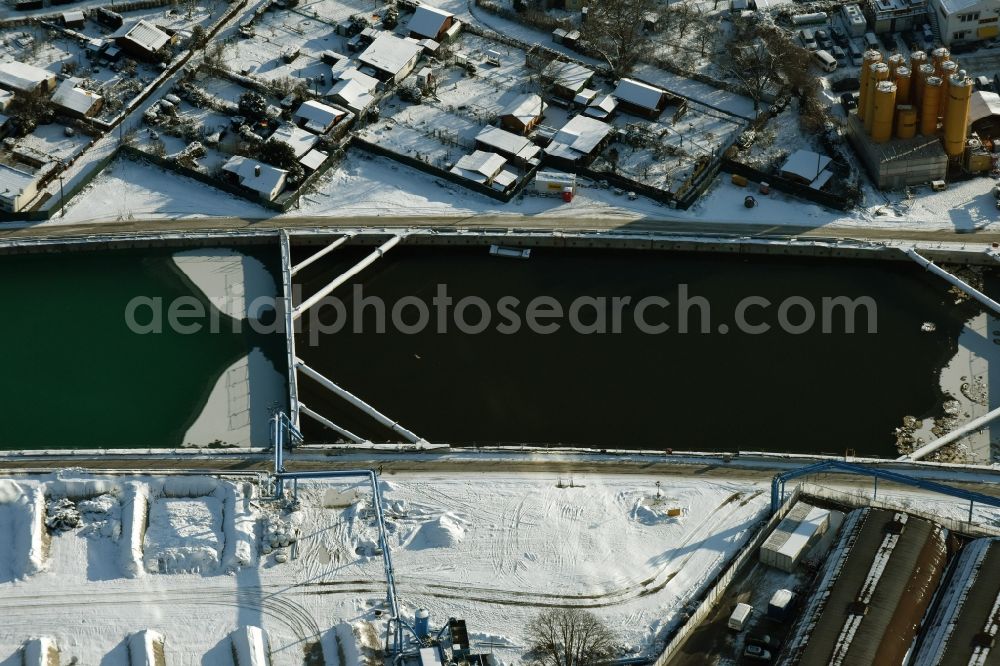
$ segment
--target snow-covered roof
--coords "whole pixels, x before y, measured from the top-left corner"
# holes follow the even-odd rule
[[[612,130],[611,125],[583,115],[577,115],[568,121],[554,136],[549,146],[545,148],[545,153],[558,157],[575,160],[582,156],[591,154],[594,150]]]
[[[505,153],[526,161],[535,158],[541,149],[525,137],[492,126],[484,127],[476,137],[477,141]]]
[[[289,144],[293,149],[297,159],[309,152],[318,140],[318,137],[312,133],[302,129],[291,123],[284,123],[278,127],[270,138]]]
[[[547,106],[538,94],[525,94],[518,97],[501,112],[501,116],[513,116],[526,125],[540,116],[541,116]]]
[[[383,31],[359,57],[359,61],[382,71],[387,72],[394,76],[402,70],[413,59],[421,52],[421,46],[414,42],[399,38]]]
[[[597,91],[589,88],[583,88],[574,98],[574,103],[581,105],[588,105],[597,97],[598,93]]]
[[[1000,115],[1000,97],[997,93],[986,91],[977,91],[972,94],[970,104],[968,119],[969,124],[990,116]]]
[[[125,39],[151,52],[157,51],[165,45],[169,40],[169,35],[148,21],[140,20],[133,25],[127,28],[123,27],[113,37]]]
[[[624,78],[619,81],[613,94],[618,100],[647,109],[658,109],[666,91],[651,85],[632,79]]]
[[[447,20],[453,16],[453,14],[429,5],[422,4],[416,9],[407,26],[408,30],[420,36],[428,38],[436,38]]]
[[[379,84],[379,80],[362,72],[354,67],[350,67],[341,71],[335,73],[335,77],[339,80],[353,80],[363,87],[368,92],[374,92]]]
[[[305,120],[305,127],[311,131],[322,134],[326,132],[330,127],[347,114],[347,112],[321,103],[313,100],[310,100],[303,103],[296,112],[295,117],[296,120]]]
[[[610,94],[606,94],[592,101],[584,112],[588,116],[600,119],[607,118],[610,114],[614,112],[617,107],[618,102],[614,96]]]
[[[311,150],[299,159],[299,163],[308,168],[314,171],[320,167],[324,161],[328,158],[328,154],[316,149]]]
[[[13,93],[7,90],[0,89],[0,110],[6,110],[15,97]]]
[[[17,91],[30,92],[36,89],[42,82],[55,79],[55,75],[47,70],[28,64],[16,61],[0,63],[0,86]]]
[[[62,16],[62,20],[66,23],[80,22],[85,20],[85,16],[82,11],[76,10],[78,11],[71,11],[63,12]]]
[[[593,70],[572,62],[563,62],[555,60],[550,63],[543,71],[543,77],[553,81],[556,85],[570,90],[575,93],[584,88],[594,75]]]
[[[478,150],[459,159],[451,171],[470,180],[481,183],[485,183],[495,177],[502,169],[506,162],[503,157],[495,153]]]
[[[809,183],[813,182],[830,162],[831,158],[819,154],[815,152],[802,149],[798,149],[788,157],[781,169],[782,175],[790,175],[801,179]]]
[[[939,4],[945,9],[946,13],[950,14],[971,8],[981,4],[981,0],[938,0]]]
[[[82,78],[68,78],[58,86],[51,100],[54,104],[85,116],[97,104],[101,103],[102,97],[98,94],[78,87],[82,82]]]
[[[38,175],[25,172],[10,166],[0,163],[0,197],[7,199],[13,199],[20,195],[36,179]]]
[[[225,171],[235,174],[238,178],[241,185],[264,195],[269,199],[273,199],[281,190],[287,177],[287,171],[241,156],[234,156],[222,166]]]
[[[372,104],[374,98],[370,91],[366,89],[364,85],[353,79],[345,79],[337,82],[326,95],[342,103],[354,112],[359,112]]]

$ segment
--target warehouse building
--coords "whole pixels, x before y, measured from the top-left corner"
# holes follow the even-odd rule
[[[827,530],[830,522],[830,510],[818,508],[803,502],[797,502],[760,548],[759,558],[762,563],[790,573],[794,572],[806,553]]]
[[[944,571],[947,559],[946,532],[941,526],[923,519],[892,511],[865,508],[852,511],[845,519],[838,542],[830,554],[794,628],[786,649],[779,657],[779,664],[837,664],[841,666],[901,666]]]
[[[1000,649],[993,644],[997,626],[996,609],[1000,607],[1000,576],[995,575],[1000,568],[1000,538],[975,540],[966,546],[957,560],[947,589],[942,592],[937,610],[927,628],[912,666],[964,666],[975,664],[986,666],[1000,663]]]

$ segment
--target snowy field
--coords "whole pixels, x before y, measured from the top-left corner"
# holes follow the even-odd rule
[[[16,481],[21,495],[43,494],[48,502],[70,497],[81,515],[77,526],[52,535],[38,574],[30,575],[24,559],[8,547],[30,537],[27,519],[9,517],[11,506],[31,517],[31,503],[0,503],[0,654],[0,665],[20,664],[17,649],[28,638],[49,635],[60,649],[62,663],[127,665],[126,641],[130,635],[148,629],[163,633],[168,664],[233,664],[229,634],[250,625],[266,631],[275,665],[302,664],[304,652],[339,622],[349,622],[362,655],[384,630],[385,587],[367,484],[300,483],[301,509],[290,512],[249,493],[253,484],[202,477],[125,477],[89,482],[36,477]],[[524,650],[524,625],[544,606],[589,607],[608,621],[629,653],[650,651],[693,594],[738,550],[768,507],[766,489],[747,484],[613,475],[528,475],[478,474],[464,477],[395,475],[382,482],[392,554],[403,611],[409,618],[418,607],[429,608],[434,628],[453,616],[466,619],[474,646],[489,643],[507,663],[518,662]],[[655,482],[662,481],[662,497],[657,501]]]

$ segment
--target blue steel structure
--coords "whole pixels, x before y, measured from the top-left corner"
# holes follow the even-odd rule
[[[884,469],[851,464],[839,461],[831,460],[807,466],[774,476],[771,485],[771,506],[772,514],[777,512],[784,498],[784,488],[786,481],[813,474],[830,471],[843,472],[874,477],[876,495],[878,480],[882,479],[970,501],[969,522],[971,522],[974,504],[977,503],[1000,508],[1000,498],[962,489]]]
[[[387,585],[387,598],[391,614],[387,627],[386,646],[390,655],[403,649],[403,628],[407,628],[416,635],[412,628],[400,617],[392,562],[388,542],[380,488],[376,471],[367,469],[345,470],[325,470],[294,472],[286,472],[284,466],[284,445],[304,441],[302,436],[285,413],[278,413],[272,419],[271,425],[272,443],[275,453],[274,461],[275,499],[281,499],[284,494],[284,480],[290,480],[294,482],[297,498],[297,483],[299,479],[367,478],[371,486],[379,536],[379,546],[382,555]],[[389,645],[388,631],[393,631],[393,645]]]

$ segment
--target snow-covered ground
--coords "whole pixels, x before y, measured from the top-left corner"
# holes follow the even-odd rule
[[[14,663],[17,648],[31,637],[52,636],[65,662],[114,665],[128,663],[124,646],[130,635],[150,628],[165,635],[166,660],[172,664],[232,664],[229,634],[249,625],[265,629],[275,665],[302,664],[304,649],[341,620],[351,623],[363,646],[373,644],[384,629],[385,587],[367,484],[300,482],[301,509],[290,513],[245,493],[250,484],[199,477],[125,477],[88,489],[69,483],[83,516],[80,527],[52,535],[43,572],[13,581],[0,578],[0,664]],[[699,480],[587,474],[561,479],[551,474],[440,476],[395,476],[381,483],[389,524],[389,539],[403,611],[410,618],[419,606],[430,610],[434,628],[453,616],[466,619],[474,646],[489,643],[507,663],[518,661],[524,650],[526,623],[544,606],[587,606],[606,619],[632,651],[647,652],[691,597],[750,536],[749,530],[768,508],[766,489],[747,484]],[[38,477],[19,482],[27,492],[43,486],[50,499],[67,494],[67,482]],[[137,555],[145,566],[133,568],[135,536],[129,526],[148,507],[149,524]],[[0,513],[0,545],[23,538],[23,527],[4,521]],[[231,575],[235,542],[244,544],[248,564]],[[261,534],[277,534],[277,549],[259,539]],[[655,482],[662,481],[662,498],[657,502]],[[281,536],[298,544],[280,548]],[[667,517],[670,508],[681,509],[680,517]]]

